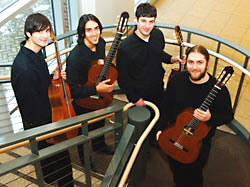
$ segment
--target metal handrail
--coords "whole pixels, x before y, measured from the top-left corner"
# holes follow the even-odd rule
[[[188,33],[188,37],[187,40],[190,40],[191,38],[191,34],[193,34],[201,36],[205,38],[208,38],[217,42],[225,45],[235,50],[244,55],[248,58],[250,58],[250,51],[230,41],[217,36],[209,33],[204,32],[194,29],[183,27],[181,27],[182,32],[186,32]],[[59,41],[69,37],[71,37],[77,34],[76,30],[75,30],[63,34],[56,37],[57,40]],[[156,23],[155,26],[159,28],[174,30],[175,25],[169,24],[164,24]],[[106,29],[115,28],[116,26],[116,24],[105,24],[103,27],[104,31]],[[136,24],[133,22],[129,22],[128,25],[128,27],[134,27]],[[249,71],[247,68],[243,68],[247,71],[243,70],[245,74],[246,74],[249,76],[250,69]],[[12,66],[9,64],[5,64],[7,65],[0,65],[0,67],[8,67]],[[239,66],[239,65],[235,66],[241,70],[243,69]],[[52,44],[52,41],[50,41],[49,44]],[[212,55],[215,54],[214,52]]]

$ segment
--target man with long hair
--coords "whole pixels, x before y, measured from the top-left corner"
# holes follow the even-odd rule
[[[223,86],[215,99],[208,109],[204,111],[199,108],[216,83],[216,79],[211,75],[208,72],[209,54],[206,48],[198,45],[191,48],[187,53],[186,64],[187,71],[178,73],[173,76],[168,83],[163,102],[164,110],[162,114],[162,122],[157,135],[157,140],[163,130],[174,124],[178,115],[188,108],[194,108],[193,116],[202,122],[206,122],[210,129],[206,137],[202,140],[202,144],[198,158],[193,163],[187,164],[180,163],[169,156],[168,157],[169,164],[174,176],[174,180],[176,187],[203,187],[203,176],[202,172],[207,162],[211,146],[211,140],[215,133],[216,127],[230,122],[233,118],[233,114],[230,97],[227,87]]]
[[[88,72],[90,68],[93,61],[101,59],[104,60],[105,56],[105,48],[106,42],[101,36],[102,31],[102,27],[101,23],[97,17],[92,14],[85,14],[80,17],[77,30],[78,37],[77,44],[71,52],[67,60],[66,68],[67,76],[67,81],[69,85],[73,101],[72,103],[76,113],[78,115],[94,111],[90,109],[84,108],[77,103],[75,99],[86,98],[95,95],[100,92],[104,93],[108,93],[113,91],[113,85],[108,84],[109,80],[105,80],[96,85],[88,87],[83,85],[88,81]],[[109,154],[113,154],[113,149],[105,143],[104,135],[93,140],[92,141],[92,146],[94,151],[98,151],[103,152]],[[88,127],[90,131],[104,126],[105,120],[102,120],[92,124]],[[83,146],[79,146],[79,152],[81,157],[83,156],[81,148]],[[83,162],[83,158],[81,158],[82,162]]]

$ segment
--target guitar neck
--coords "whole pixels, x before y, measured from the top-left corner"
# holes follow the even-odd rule
[[[201,110],[206,111],[213,102],[216,97],[221,89],[221,88],[216,85],[214,85],[213,89],[212,89],[204,101],[200,107]]]
[[[181,44],[180,46],[180,55],[179,53],[180,59],[183,59],[183,48]],[[183,71],[184,68],[182,64],[181,63],[180,61],[179,64],[179,71]]]
[[[114,58],[117,50],[119,46],[121,40],[122,34],[123,33],[117,32],[114,40],[109,51],[105,62],[99,77],[97,81],[100,82],[106,79],[107,74],[110,66],[111,65]]]
[[[62,65],[59,51],[58,50],[58,42],[56,41],[54,41],[56,55],[58,68],[59,68],[59,72],[61,72],[62,68]],[[61,77],[60,74],[59,76]]]
[[[68,101],[68,95],[66,91],[65,81],[64,80],[62,76],[61,77],[62,65],[59,51],[58,50],[58,43],[55,39],[54,41],[55,51],[56,55],[57,63],[59,70],[59,77],[61,81],[63,89],[65,101],[66,101],[67,108],[69,106]]]
[[[184,46],[180,45],[180,59],[183,59],[183,47]]]
[[[113,60],[115,55],[120,43],[122,35],[122,33],[117,32],[114,40],[112,44],[108,54],[107,57],[105,64],[106,63],[107,63],[111,64]]]
[[[213,88],[210,92],[199,108],[200,109],[203,111],[206,111],[213,102],[216,97],[221,89],[219,86],[216,85],[215,84]],[[189,124],[190,125],[193,127],[195,127],[199,124],[200,120],[194,117],[193,117]]]

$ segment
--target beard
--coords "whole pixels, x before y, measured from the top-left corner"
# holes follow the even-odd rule
[[[205,70],[202,72],[201,73],[198,77],[194,77],[191,75],[193,74],[188,71],[189,77],[190,79],[194,81],[198,81],[205,77],[206,73],[206,70]]]

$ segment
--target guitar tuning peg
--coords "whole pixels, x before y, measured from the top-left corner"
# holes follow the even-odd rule
[[[120,16],[117,16],[115,21],[118,22],[120,18]]]
[[[175,39],[176,39],[176,35],[174,31],[172,34]]]

